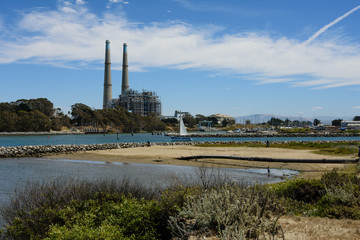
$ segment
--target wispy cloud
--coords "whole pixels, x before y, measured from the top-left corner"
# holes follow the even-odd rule
[[[110,8],[115,4],[129,4],[129,2],[124,0],[109,0],[109,1],[106,7],[109,8]]]
[[[121,69],[122,60],[121,49],[123,41],[128,43],[130,53],[129,58],[131,71],[135,71],[159,67],[182,69],[194,69],[207,70],[211,74],[225,74],[257,81],[261,83],[288,83],[294,86],[315,88],[336,87],[351,85],[360,85],[360,45],[331,40],[315,41],[307,45],[295,39],[290,39],[285,36],[280,38],[254,32],[239,33],[232,35],[222,35],[218,32],[219,26],[209,26],[201,28],[180,22],[156,23],[147,25],[130,22],[122,15],[113,15],[109,13],[99,16],[91,12],[86,8],[86,4],[78,4],[62,3],[57,10],[52,11],[38,10],[23,14],[16,27],[18,30],[11,35],[0,35],[0,64],[11,63],[26,63],[49,64],[66,67],[85,67],[102,66],[104,54],[104,43],[106,39],[111,39],[112,57],[113,69]]]
[[[76,0],[76,4],[79,5],[84,5],[85,3],[85,1],[83,0]]]
[[[360,5],[359,5],[336,19],[322,28],[314,34],[308,39],[303,43],[308,44],[317,38],[323,33],[328,30],[328,29],[344,19],[357,10],[360,9]]]
[[[312,111],[322,110],[323,108],[319,106],[316,106],[312,108]]]
[[[360,109],[360,106],[356,106],[352,108],[359,109]]]

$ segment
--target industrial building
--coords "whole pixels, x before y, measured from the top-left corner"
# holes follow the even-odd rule
[[[127,49],[127,45],[125,42],[123,45],[123,55],[122,78],[122,86],[121,93],[117,99],[111,99],[111,90],[112,86],[111,82],[111,78],[110,47],[110,41],[107,40],[106,43],[105,63],[104,86],[104,100],[103,107],[104,109],[109,108],[122,107],[126,109],[127,111],[138,114],[142,116],[146,116],[154,114],[160,117],[161,115],[161,103],[160,99],[155,92],[142,90],[142,92],[139,92],[130,88],[129,85],[128,68]]]
[[[341,127],[342,129],[353,130],[360,130],[360,121],[341,121]]]

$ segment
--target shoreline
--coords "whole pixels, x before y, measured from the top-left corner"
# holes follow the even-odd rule
[[[197,167],[201,166],[244,169],[251,168],[270,168],[296,170],[300,173],[297,177],[309,178],[321,176],[322,173],[329,171],[335,168],[342,168],[348,164],[354,163],[309,163],[287,162],[251,161],[240,159],[211,158],[191,159],[180,160],[181,157],[201,155],[220,155],[239,156],[244,158],[259,157],[269,157],[281,159],[283,158],[290,159],[309,159],[318,160],[327,159],[331,160],[342,159],[347,159],[353,161],[357,158],[353,156],[331,156],[315,154],[310,150],[297,150],[291,149],[269,148],[241,147],[236,148],[232,147],[202,147],[187,145],[172,145],[168,146],[158,145],[148,147],[125,148],[76,152],[72,153],[43,156],[43,158],[56,159],[65,159],[110,162],[120,162],[128,164],[134,163],[153,164],[191,166]]]
[[[215,137],[222,138],[229,138],[227,137],[236,138],[261,138],[265,137],[270,138],[281,137],[279,138],[286,137],[322,137],[360,137],[360,133],[342,132],[319,131],[317,132],[296,132],[292,133],[272,132],[258,132],[236,133],[226,133],[222,131],[214,132],[189,132],[189,137],[207,137],[211,138]],[[42,132],[0,132],[0,136],[31,136],[54,135],[74,135],[97,134],[103,134],[103,132],[99,131],[92,132],[80,131],[51,131],[47,132],[46,131]],[[180,134],[173,132],[161,132],[160,136],[161,135],[173,136],[177,136]],[[152,132],[143,132],[141,133],[135,133],[138,134],[155,134]],[[107,132],[105,134],[118,134],[115,132]],[[123,134],[131,134],[129,133],[120,133]]]

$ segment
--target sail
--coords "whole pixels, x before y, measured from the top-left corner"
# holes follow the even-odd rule
[[[180,121],[180,136],[184,136],[189,134],[188,133],[185,126],[183,121],[181,116]]]

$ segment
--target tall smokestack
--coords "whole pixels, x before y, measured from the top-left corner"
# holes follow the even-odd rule
[[[129,84],[128,71],[128,67],[127,50],[127,45],[125,42],[123,45],[123,60],[122,77],[122,94],[125,93],[129,91]]]
[[[112,98],[112,91],[111,74],[111,70],[110,51],[110,41],[108,40],[106,40],[105,62],[104,79],[104,90],[103,109],[104,109],[108,108]]]

